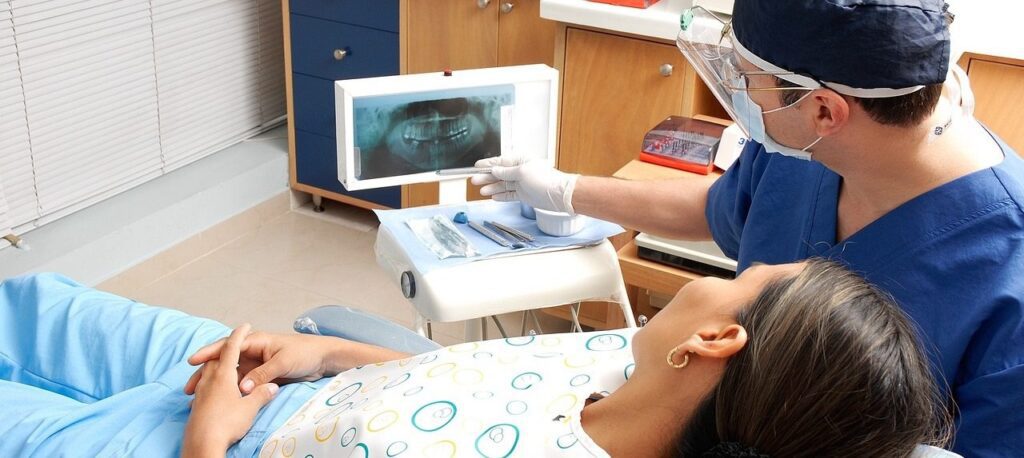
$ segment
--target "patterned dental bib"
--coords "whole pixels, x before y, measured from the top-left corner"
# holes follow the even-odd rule
[[[339,374],[308,401],[265,441],[260,457],[469,457],[608,456],[585,434],[578,417],[591,393],[611,393],[631,377],[634,365],[630,344],[636,329],[597,332],[531,336],[462,344],[401,360],[363,366]]]

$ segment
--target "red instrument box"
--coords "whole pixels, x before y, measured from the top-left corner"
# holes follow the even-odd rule
[[[639,8],[647,8],[652,5],[653,5],[660,0],[589,0],[594,2]]]
[[[719,124],[685,117],[671,116],[660,123],[645,136],[639,156],[640,161],[647,162],[706,175],[714,168],[714,158],[717,147],[725,127]]]

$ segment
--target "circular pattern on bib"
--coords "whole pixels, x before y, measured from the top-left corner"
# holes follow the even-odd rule
[[[378,432],[388,428],[396,423],[399,417],[398,413],[393,410],[387,410],[377,414],[367,422],[367,430],[371,432]]]
[[[506,338],[505,341],[508,345],[515,346],[523,346],[528,345],[535,340],[535,336],[525,336],[519,337]]]
[[[427,377],[432,378],[442,375],[452,371],[456,368],[456,364],[451,362],[440,364],[431,368],[427,372]]]
[[[430,458],[447,458],[454,457],[456,453],[456,444],[450,440],[443,440],[424,447],[422,451],[424,456]]]
[[[526,372],[516,376],[511,383],[512,387],[519,390],[526,390],[530,388],[535,384],[543,380],[543,377],[539,374],[535,372]]]
[[[345,401],[353,395],[357,393],[362,386],[362,382],[356,382],[349,385],[325,400],[325,404],[329,406],[334,406],[340,404]]]
[[[514,401],[510,401],[506,406],[506,411],[511,415],[520,415],[524,413],[528,410],[528,406],[525,402],[516,400]]]
[[[411,375],[409,372],[403,374],[394,380],[393,380],[383,387],[383,390],[387,390],[395,387],[404,383],[410,379]]]
[[[574,387],[582,386],[587,383],[591,380],[590,376],[586,374],[580,374],[573,377],[570,381],[570,385]]]
[[[588,339],[585,346],[588,350],[595,351],[612,351],[625,348],[628,342],[625,337],[617,334],[599,334]]]
[[[572,433],[568,433],[558,437],[556,441],[557,446],[561,449],[566,449],[573,446],[578,442],[578,438]]]
[[[518,443],[519,437],[519,431],[516,426],[508,423],[503,423],[492,426],[481,433],[476,440],[475,445],[477,451],[482,456],[490,458],[503,458],[512,455]]]
[[[403,441],[398,441],[390,444],[386,450],[387,457],[394,457],[399,455],[405,452],[408,448],[408,444]]]
[[[445,427],[455,418],[457,411],[456,405],[449,401],[436,401],[427,404],[416,410],[411,419],[413,426],[422,431],[429,432],[437,431]]]
[[[343,433],[340,440],[340,444],[342,447],[346,447],[351,444],[355,437],[358,430],[354,427],[351,427]]]

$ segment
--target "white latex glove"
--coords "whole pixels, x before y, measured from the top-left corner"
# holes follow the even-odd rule
[[[474,167],[491,167],[491,174],[479,174],[472,177],[471,182],[475,185],[484,185],[481,189],[481,195],[492,197],[496,201],[519,201],[538,209],[575,214],[572,204],[572,196],[579,174],[568,174],[557,170],[541,160],[528,160],[512,157],[494,157],[478,161]]]

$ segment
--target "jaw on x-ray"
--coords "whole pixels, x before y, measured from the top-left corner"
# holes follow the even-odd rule
[[[408,96],[384,96],[355,100],[354,105],[355,146],[359,148],[359,162],[356,175],[360,180],[397,176],[462,167],[472,167],[477,160],[500,155],[501,135],[501,107],[512,104],[514,89],[511,84],[480,89],[439,91],[414,95],[415,101]]]

